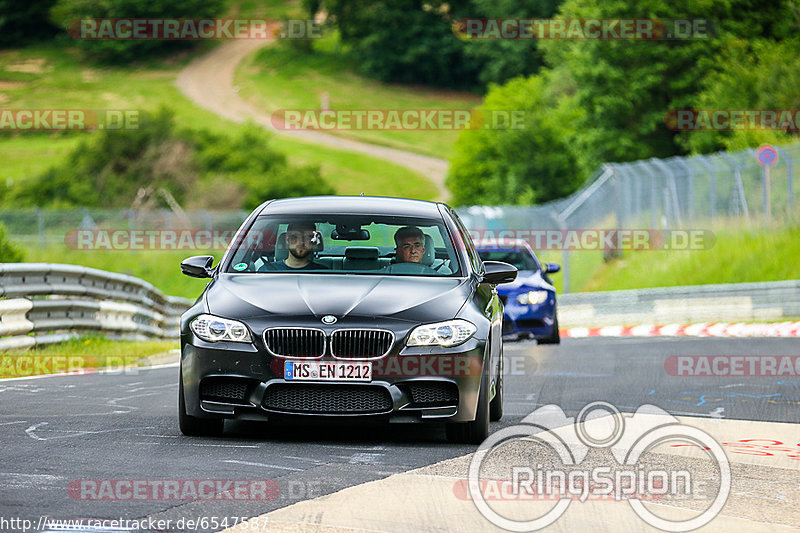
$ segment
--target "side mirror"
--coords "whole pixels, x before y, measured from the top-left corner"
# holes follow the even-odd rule
[[[198,278],[211,278],[215,270],[210,267],[213,263],[213,256],[207,255],[203,256],[196,256],[190,257],[181,262],[181,269],[182,273],[188,276]]]
[[[499,284],[511,282],[516,279],[518,272],[517,268],[505,262],[493,261],[484,261],[483,263],[485,272],[482,281],[492,284]]]
[[[544,268],[544,272],[547,273],[554,273],[558,272],[562,269],[561,268],[560,264],[554,263],[546,263]]]

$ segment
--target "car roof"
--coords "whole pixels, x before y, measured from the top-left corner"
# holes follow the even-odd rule
[[[266,202],[260,206],[259,215],[270,214],[306,214],[310,213],[390,215],[441,219],[438,203],[427,201],[403,198],[368,196],[314,196],[280,199]]]

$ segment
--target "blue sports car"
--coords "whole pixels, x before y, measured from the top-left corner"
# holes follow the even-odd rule
[[[519,339],[527,337],[534,337],[539,344],[559,344],[560,339],[556,309],[556,291],[548,275],[560,271],[560,265],[555,263],[541,264],[527,242],[520,240],[486,243],[477,243],[476,247],[483,261],[501,261],[514,265],[519,271],[516,281],[497,286],[499,296],[504,304],[504,318],[503,331],[504,337],[515,337]]]

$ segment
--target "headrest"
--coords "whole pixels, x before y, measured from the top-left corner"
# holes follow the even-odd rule
[[[348,259],[374,260],[379,258],[379,249],[376,247],[372,247],[350,246],[345,249],[345,258]]]
[[[275,246],[275,261],[282,261],[288,258],[289,252],[286,237],[286,232],[281,232],[278,236]]]
[[[422,258],[421,263],[428,266],[432,265],[435,259],[435,248],[432,237],[424,233],[424,240],[425,252]]]

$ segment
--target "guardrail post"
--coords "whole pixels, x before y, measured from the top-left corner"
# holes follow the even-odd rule
[[[710,210],[710,217],[713,222],[715,217],[716,205],[716,173],[713,165],[709,163],[706,157],[702,155],[698,155],[697,157],[708,170],[710,175],[710,188],[709,192]]]
[[[746,219],[750,219],[748,206],[745,195],[741,176],[740,167],[726,152],[721,152],[718,154],[729,163],[734,170],[734,176],[737,195],[739,198],[740,204]]]
[[[787,208],[790,214],[793,212],[793,160],[786,151],[778,147],[775,147],[778,152],[786,162],[787,170]]]
[[[655,229],[658,227],[657,206],[656,196],[657,197],[656,177],[655,173],[651,171],[646,161],[640,161],[639,164],[643,170],[651,179],[651,208],[650,206],[651,214],[651,229]]]
[[[561,292],[565,294],[568,293],[570,288],[569,283],[569,253],[567,247],[563,245],[562,250],[562,275],[563,283]],[[554,209],[548,212],[551,217],[556,223],[560,231],[564,232],[567,228],[565,221],[557,211]]]

